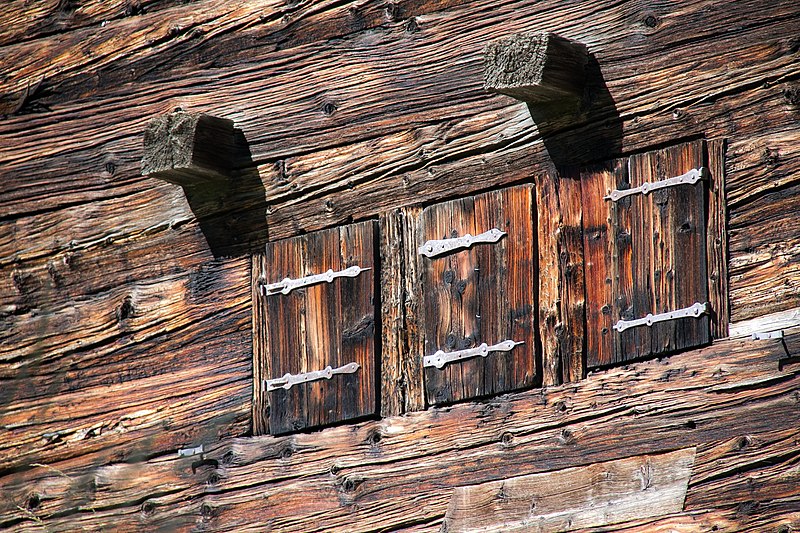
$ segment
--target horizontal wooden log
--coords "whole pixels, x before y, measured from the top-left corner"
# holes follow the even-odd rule
[[[532,528],[542,532],[565,531],[596,526],[602,526],[681,512],[695,458],[695,448],[689,448],[663,454],[638,456],[549,472],[509,478],[479,485],[455,488],[443,525],[449,533],[479,531],[528,531]]]
[[[55,528],[65,523],[94,527],[114,518],[118,527],[193,527],[198,520],[212,527],[270,527],[301,531],[347,527],[358,531],[430,522],[443,516],[449,500],[451,487],[576,466],[699,445],[695,471],[725,473],[719,479],[703,474],[686,497],[715,498],[716,490],[725,492],[721,510],[754,498],[766,505],[771,498],[769,480],[782,475],[786,481],[776,485],[776,495],[789,495],[798,486],[784,466],[791,456],[780,450],[794,446],[790,434],[800,421],[797,408],[797,370],[778,370],[777,360],[786,355],[779,341],[757,343],[728,340],[698,351],[593,374],[582,382],[502,397],[483,404],[464,404],[344,427],[330,428],[316,434],[223,440],[199,458],[167,456],[136,463],[63,471],[68,478],[42,467],[4,477],[6,505],[24,504],[31,493],[41,494],[39,515]],[[740,482],[738,464],[747,463],[748,476],[763,476],[756,496],[751,497],[745,479]],[[775,443],[764,446],[755,445],[743,455],[731,443],[748,434],[755,443]],[[13,520],[29,520],[16,509]],[[612,434],[623,437],[624,448]]]
[[[115,162],[119,180],[129,171],[120,164],[127,160],[125,152],[139,147],[130,145],[129,132],[140,132],[146,117],[182,105],[186,109],[202,109],[214,114],[234,118],[252,140],[254,159],[278,158],[362,139],[364,130],[372,136],[407,130],[412,126],[476,113],[478,103],[487,111],[503,108],[508,104],[483,96],[480,88],[479,51],[473,44],[469,66],[476,76],[438,77],[414,68],[403,82],[404,102],[413,101],[420,105],[390,105],[379,112],[355,115],[354,111],[367,105],[362,96],[345,89],[346,83],[334,94],[327,85],[310,85],[314,79],[328,79],[327,74],[313,77],[283,75],[270,78],[269,86],[261,85],[257,92],[221,98],[233,86],[244,88],[255,87],[250,67],[225,72],[225,80],[194,74],[190,87],[185,80],[172,79],[169,91],[142,88],[133,98],[127,89],[117,96],[108,95],[102,122],[98,121],[97,109],[75,106],[38,118],[48,124],[53,119],[91,121],[94,132],[91,137],[75,136],[70,143],[73,148],[82,147],[83,173],[100,178],[107,158]],[[762,32],[753,30],[727,40],[714,34],[713,10],[697,4],[694,10],[687,7],[647,39],[648,47],[632,47],[642,53],[631,58],[632,43],[620,42],[616,36],[624,29],[615,27],[611,15],[608,29],[597,36],[606,35],[599,61],[610,90],[622,114],[651,110],[657,101],[660,107],[680,106],[723,88],[729,90],[752,83],[750,76],[781,75],[780,65],[791,64],[782,48],[781,9],[744,11],[740,14],[760,27],[772,20],[776,26],[770,33],[775,39],[766,50]],[[387,34],[374,54],[384,57],[397,57],[397,62],[385,66],[401,69],[408,58],[418,58],[426,45],[446,38],[453,41],[453,49],[458,48],[461,62],[466,49],[457,41],[469,33],[464,26],[466,20],[480,20],[480,27],[506,20],[509,15],[527,7],[511,5],[486,22],[484,11],[465,8],[435,19],[428,32],[411,39],[399,28]],[[49,153],[50,135],[44,140],[30,130],[15,157],[23,167],[14,166],[12,175],[20,176],[33,150],[40,156]],[[312,96],[284,105],[270,96],[282,87],[290,87],[289,92],[298,95],[330,94],[330,98],[340,102],[335,113],[327,117]],[[685,65],[687,60],[706,63],[708,74],[676,94],[674,85],[665,81],[685,74],[672,64]],[[757,61],[732,71],[729,64],[715,61],[710,48],[697,46],[699,40],[707,40],[741,57],[759,57]],[[347,50],[345,42],[335,74],[337,80],[345,67],[358,70],[362,57]],[[692,45],[669,48],[670,40],[681,34],[687,39],[696,38]],[[303,54],[323,58],[327,45],[312,49],[310,44]],[[629,73],[644,63],[653,67],[632,79]],[[126,114],[122,128],[118,117],[122,105],[139,115]],[[6,209],[12,209],[15,188],[10,185]],[[417,95],[409,94],[407,87],[431,87]],[[70,133],[88,131],[84,125],[71,124]],[[97,154],[97,142],[116,141]],[[4,130],[18,132],[19,126],[9,122]],[[595,12],[591,11],[594,24],[600,30]],[[667,31],[674,23],[682,32]],[[284,128],[287,123],[298,124],[298,128]],[[254,55],[253,61],[271,61]],[[86,175],[78,183],[89,185]],[[384,83],[377,72],[375,83]],[[127,106],[134,97],[138,106]],[[251,102],[262,102],[256,111]],[[560,16],[559,6],[551,16]],[[694,27],[697,35],[685,32]],[[508,30],[526,28],[516,25]],[[454,100],[465,104],[453,105]]]

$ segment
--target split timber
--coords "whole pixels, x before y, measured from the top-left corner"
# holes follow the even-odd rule
[[[795,1],[718,3],[708,0],[607,2],[446,0],[307,2],[192,2],[10,2],[0,24],[0,192],[0,526],[52,530],[116,528],[327,530],[439,530],[455,487],[693,446],[698,448],[683,512],[607,528],[634,531],[767,530],[800,526],[797,366],[777,360],[800,355],[794,334],[781,341],[724,340],[698,351],[592,374],[582,382],[428,411],[398,394],[385,400],[404,415],[285,437],[251,437],[252,357],[249,252],[272,240],[509,184],[528,183],[554,165],[547,148],[564,143],[588,159],[635,153],[693,138],[725,139],[731,321],[737,322],[800,307],[800,8]],[[544,29],[585,43],[597,61],[610,99],[600,113],[540,133],[524,103],[482,92],[482,46],[495,37]],[[248,140],[258,186],[241,194],[231,210],[220,212],[176,186],[140,176],[142,134],[150,117],[180,108],[232,119]],[[235,245],[207,229],[231,218],[246,221]],[[200,458],[177,458],[176,449],[202,444],[210,451]]]

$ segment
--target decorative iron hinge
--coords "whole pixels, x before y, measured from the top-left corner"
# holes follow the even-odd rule
[[[468,248],[477,243],[494,243],[500,240],[506,233],[496,228],[493,228],[485,232],[475,236],[468,234],[455,238],[439,240],[428,240],[421,246],[418,249],[419,254],[428,257],[432,257],[459,249]]]
[[[479,356],[486,358],[490,352],[509,352],[516,346],[525,343],[522,341],[507,340],[491,346],[484,343],[476,347],[450,352],[446,352],[439,350],[432,355],[423,357],[423,367],[435,367],[441,370],[446,363],[462,360]]]
[[[333,368],[329,366],[322,370],[307,372],[294,375],[287,373],[282,377],[269,380],[265,380],[264,384],[267,391],[273,391],[282,388],[288,390],[293,386],[298,384],[325,379],[331,379],[334,375],[341,374],[351,374],[356,372],[361,366],[357,363],[353,362],[337,368]]]
[[[281,281],[271,284],[259,283],[260,294],[264,296],[272,295],[280,293],[287,294],[292,290],[319,283],[326,282],[330,283],[335,279],[341,277],[355,277],[364,271],[370,270],[370,268],[363,268],[359,266],[352,266],[343,270],[335,272],[330,269],[324,273],[311,275],[297,279],[285,278]]]
[[[616,331],[621,332],[627,329],[638,326],[651,326],[655,323],[668,321],[681,318],[697,318],[708,311],[708,303],[696,303],[689,307],[655,315],[649,314],[642,318],[631,320],[619,320],[613,327]]]
[[[695,184],[707,174],[707,170],[704,166],[689,171],[682,175],[655,182],[648,182],[636,187],[628,189],[617,189],[613,191],[603,199],[610,200],[615,202],[625,197],[637,194],[641,194],[646,195],[655,190],[686,184]]]

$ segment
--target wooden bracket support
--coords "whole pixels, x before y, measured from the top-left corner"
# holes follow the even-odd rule
[[[142,174],[184,186],[224,182],[228,180],[232,165],[232,156],[236,151],[234,121],[202,114],[177,111],[151,119],[144,134],[144,155],[142,161]]]
[[[585,45],[548,32],[517,34],[491,42],[484,48],[484,89],[490,92],[504,94],[529,103],[580,101],[583,95],[589,54]]]

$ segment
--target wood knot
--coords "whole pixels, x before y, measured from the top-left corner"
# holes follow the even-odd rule
[[[332,116],[337,110],[338,109],[335,103],[328,101],[330,102],[325,102],[322,106],[322,111],[324,115],[328,116]]]
[[[25,508],[30,511],[33,511],[39,507],[41,503],[41,499],[40,495],[36,493],[31,493],[27,499],[25,504]]]
[[[208,520],[215,517],[217,513],[216,509],[211,505],[207,503],[203,503],[200,508],[200,513],[203,519]]]
[[[513,445],[514,437],[513,433],[507,431],[502,434],[500,440],[503,446],[508,447],[512,446]]]
[[[152,516],[155,512],[156,507],[154,503],[149,501],[144,501],[141,506],[141,512],[145,517]]]
[[[788,104],[795,106],[800,106],[800,85],[794,85],[782,89],[782,93],[783,97]]]
[[[125,16],[135,16],[144,13],[144,9],[139,1],[129,1],[126,6],[124,13]]]
[[[134,309],[133,300],[132,296],[129,295],[124,298],[122,303],[117,311],[117,320],[121,322],[129,318],[134,315]]]
[[[400,7],[397,3],[393,2],[388,2],[385,7],[386,16],[388,20],[393,21],[398,21],[401,17],[401,11]]]
[[[341,485],[343,490],[347,493],[352,493],[366,480],[360,476],[351,475],[344,478]]]
[[[565,427],[561,432],[558,438],[559,444],[564,445],[574,445],[576,442],[575,436],[571,430]]]
[[[740,451],[746,448],[752,444],[752,439],[748,436],[741,436],[737,438],[734,444],[734,449]]]
[[[405,31],[409,33],[415,33],[419,31],[420,29],[419,24],[416,18],[417,17],[411,17],[406,23],[405,27]]]
[[[656,16],[655,16],[651,14],[646,16],[643,20],[644,25],[649,28],[654,28],[658,25],[659,21]]]

